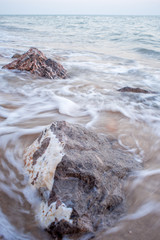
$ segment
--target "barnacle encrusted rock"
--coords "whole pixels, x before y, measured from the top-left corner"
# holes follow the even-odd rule
[[[41,192],[43,199],[37,214],[41,226],[48,230],[54,239],[61,238],[66,234],[76,234],[90,232],[95,233],[98,229],[109,226],[115,223],[125,211],[125,200],[123,190],[123,183],[130,171],[141,167],[133,158],[121,150],[116,149],[113,143],[104,135],[99,135],[88,130],[81,126],[67,123],[63,121],[54,122],[54,123],[43,131],[39,138],[27,149],[24,156],[25,166],[30,178],[30,183],[34,185]]]
[[[27,52],[21,55],[19,55],[17,59],[10,63],[2,67],[5,69],[5,68],[10,69],[15,69],[23,71],[28,71],[41,77],[43,77],[53,79],[57,77],[62,78],[66,78],[67,76],[67,72],[63,67],[62,65],[53,60],[47,58],[42,52],[35,48],[30,48]]]

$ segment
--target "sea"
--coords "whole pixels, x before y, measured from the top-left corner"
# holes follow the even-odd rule
[[[24,170],[23,155],[25,148],[31,144],[45,127],[54,121],[62,120],[78,124],[98,133],[106,134],[109,139],[117,141],[117,148],[123,148],[127,154],[132,154],[134,160],[141,163],[142,169],[133,173],[126,181],[124,186],[127,204],[127,212],[114,226],[103,230],[97,234],[95,239],[120,240],[160,240],[160,234],[160,108],[160,16],[65,16],[61,15],[47,16],[1,16],[0,15],[0,239],[11,240],[49,240],[50,236],[39,226],[36,220],[35,208],[39,201],[36,191],[28,183],[28,178]],[[48,57],[62,64],[69,74],[67,79],[46,79],[24,72],[2,69],[4,65],[12,61],[12,56],[16,53],[22,54],[32,47],[36,47]],[[123,92],[117,91],[124,87],[141,88],[151,92],[151,94]],[[80,239],[85,240],[86,236]]]

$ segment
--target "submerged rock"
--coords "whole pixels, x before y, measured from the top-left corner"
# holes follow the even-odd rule
[[[113,225],[125,212],[125,199],[123,189],[123,182],[132,170],[136,170],[141,166],[137,162],[121,150],[115,148],[105,135],[99,135],[88,130],[81,126],[67,123],[63,121],[54,122],[54,123],[43,131],[39,138],[30,146],[26,150],[24,157],[25,167],[30,177],[30,183],[37,188],[42,196],[42,202],[37,213],[39,222],[43,228],[47,229],[54,239],[61,238],[66,234],[95,233],[98,229]]]
[[[61,78],[65,78],[67,77],[67,73],[63,66],[55,61],[50,59],[47,59],[45,55],[42,52],[35,48],[30,48],[27,52],[19,56],[18,59],[17,59],[10,63],[2,67],[4,68],[11,69],[15,69],[23,71],[28,71],[41,77],[49,78],[52,79],[57,77]]]
[[[139,88],[138,88],[125,87],[120,89],[117,91],[124,92],[128,92],[139,93],[143,93],[147,94],[151,93],[155,93],[156,92],[149,91]]]

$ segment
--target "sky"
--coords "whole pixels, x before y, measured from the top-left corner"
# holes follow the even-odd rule
[[[85,15],[89,14],[104,15],[160,15],[160,0],[0,0],[0,15],[11,14],[47,14],[51,15],[58,14],[71,14],[75,15],[79,14]]]

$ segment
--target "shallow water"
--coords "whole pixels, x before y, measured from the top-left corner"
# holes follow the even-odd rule
[[[56,120],[62,120],[80,124],[99,133],[104,133],[111,139],[118,139],[118,147],[125,148],[126,152],[132,153],[135,160],[142,162],[143,170],[133,174],[125,185],[128,207],[127,215],[113,228],[98,234],[96,239],[132,239],[159,240],[160,214],[160,193],[159,189],[160,173],[160,54],[160,40],[159,36],[160,28],[160,17],[98,16],[0,16],[0,80],[1,84],[0,93],[0,212],[0,238],[10,240],[15,239],[50,239],[47,233],[39,228],[35,219],[34,209],[39,200],[35,191],[28,185],[27,178],[23,169],[23,154],[25,147],[32,143],[45,126]],[[67,69],[70,77],[64,80],[60,79],[52,80],[40,78],[29,73],[1,69],[2,66],[11,61],[11,56],[15,53],[23,53],[32,46],[39,48],[45,55],[58,61]],[[123,93],[116,91],[124,86],[138,87],[155,92],[154,94],[145,94]]]

